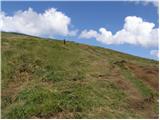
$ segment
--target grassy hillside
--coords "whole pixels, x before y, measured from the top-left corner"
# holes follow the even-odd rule
[[[45,39],[19,34],[2,32],[2,44],[1,48],[2,54],[2,77],[1,84],[2,92],[1,96],[2,100],[2,118],[158,118],[158,74],[159,70],[157,61],[150,60],[137,57],[102,48],[85,45],[72,42],[67,42],[65,46],[62,41]]]

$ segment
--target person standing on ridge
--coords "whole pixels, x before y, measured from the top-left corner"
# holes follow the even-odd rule
[[[64,38],[64,46],[66,44],[66,40]]]

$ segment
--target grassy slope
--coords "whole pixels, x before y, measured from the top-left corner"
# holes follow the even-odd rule
[[[65,46],[62,41],[50,40],[43,40],[40,38],[10,33],[2,33],[2,108],[2,118],[154,118],[158,116],[158,105],[157,101],[158,97],[158,62],[151,60],[144,59],[103,48],[96,47],[70,42],[68,42]]]

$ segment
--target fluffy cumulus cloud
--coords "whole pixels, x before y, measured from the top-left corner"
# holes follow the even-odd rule
[[[159,58],[159,50],[151,50],[150,53],[151,55]]]
[[[63,36],[70,35],[75,35],[76,33],[76,31],[75,30],[71,31],[69,28],[69,27],[71,24],[71,19],[63,13],[59,11],[58,11],[54,8],[49,9],[44,11],[44,13],[38,13],[31,8],[27,9],[29,10],[23,11],[18,11],[12,16],[8,16],[3,12],[0,13],[1,21],[2,19],[1,25],[1,29],[2,31],[13,32],[25,33],[26,34],[40,36],[46,36],[61,35],[65,35]]]
[[[95,38],[96,40],[105,44],[124,44],[124,43],[136,45],[140,45],[144,47],[157,47],[158,45],[158,28],[154,28],[155,26],[155,24],[153,23],[147,22],[142,19],[142,18],[134,16],[129,16],[125,18],[125,22],[123,27],[122,29],[118,31],[113,35],[111,31],[110,31],[105,28],[100,28],[99,31],[91,30],[83,30],[80,35],[79,37],[82,38],[90,39],[91,38]]]
[[[92,30],[86,31],[88,30],[84,30],[83,32],[82,30],[80,37],[89,39],[90,38],[95,37],[96,38],[98,33],[96,31]]]

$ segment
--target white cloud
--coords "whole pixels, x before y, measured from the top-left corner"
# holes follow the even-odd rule
[[[145,5],[151,3],[156,7],[160,6],[159,5],[159,0],[145,0],[141,2],[144,2]]]
[[[151,55],[159,58],[159,50],[151,50],[150,53]]]
[[[31,8],[27,9],[29,10],[23,11],[18,11],[12,16],[8,16],[3,12],[0,13],[0,15],[2,22],[1,30],[3,31],[12,32],[16,32],[23,33],[31,35],[42,36],[46,36],[61,35],[65,35],[63,36],[70,35],[75,35],[76,33],[76,31],[71,31],[70,32],[69,27],[71,24],[71,19],[63,13],[59,11],[58,11],[54,8],[49,9],[44,11],[44,13],[38,13]]]
[[[130,0],[128,1],[135,2],[136,4],[143,3],[141,4],[146,5],[150,4],[150,3],[156,7],[160,6],[159,5],[159,0]]]
[[[85,30],[81,32],[81,36],[80,37],[89,39],[90,38],[95,37],[96,38],[98,34],[96,31],[92,30],[86,31],[88,30]]]
[[[90,39],[91,38],[95,38],[96,40],[106,44],[125,44],[125,43],[129,44],[140,45],[144,47],[157,47],[158,45],[158,28],[154,28],[155,26],[155,24],[153,23],[147,22],[142,19],[142,18],[134,16],[129,16],[125,18],[125,22],[123,27],[124,28],[118,31],[113,35],[112,36],[112,32],[104,28],[100,28],[98,32],[94,30],[90,30],[88,31],[86,30],[82,31],[79,37],[82,38]]]

